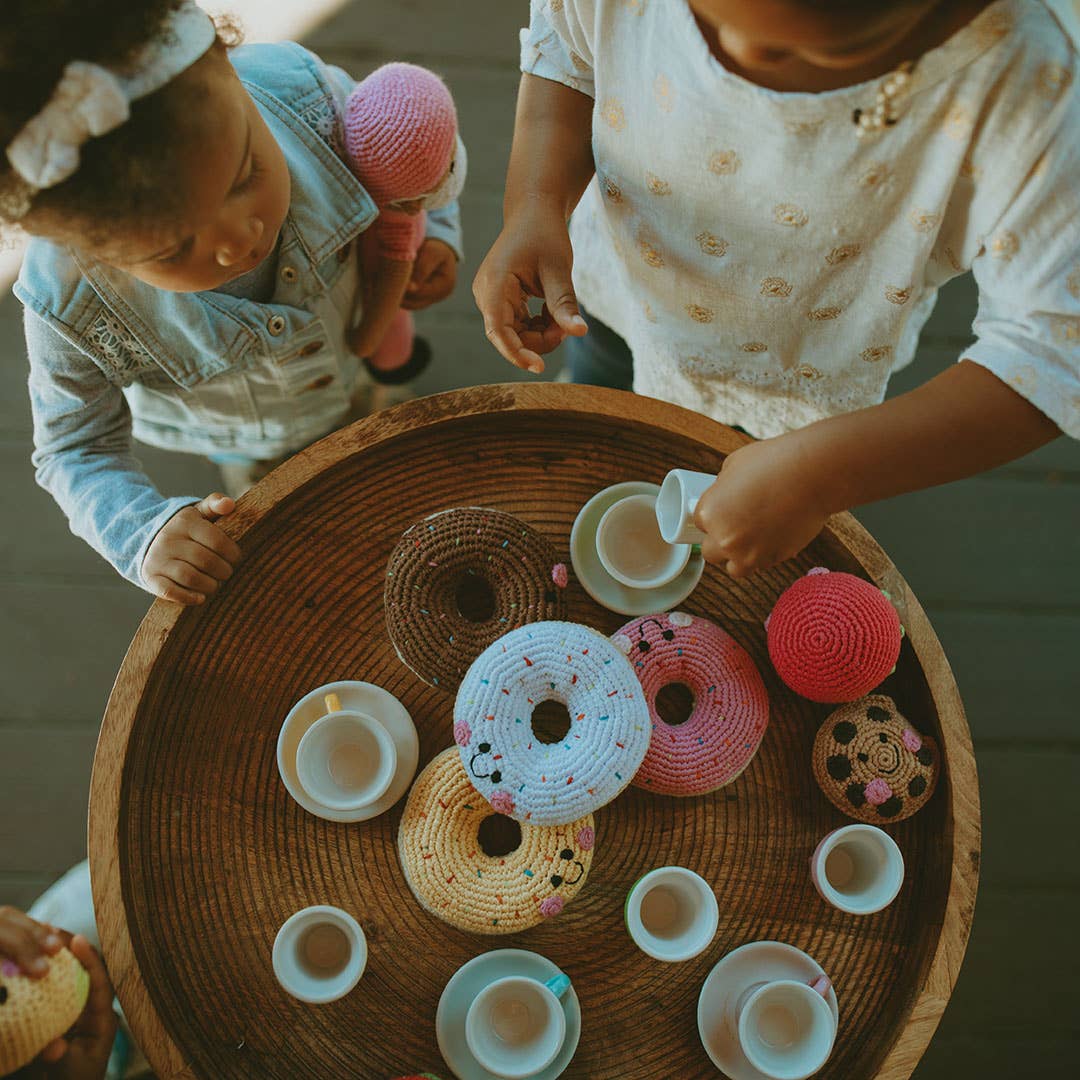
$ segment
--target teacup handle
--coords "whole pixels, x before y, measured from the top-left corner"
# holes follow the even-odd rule
[[[827,998],[832,985],[829,979],[826,975],[822,974],[810,982],[810,987],[823,997]]]
[[[570,987],[571,982],[568,976],[564,973],[560,973],[545,981],[544,985],[555,994],[555,996],[561,999]]]
[[[339,697],[336,693],[331,692],[324,695],[324,702],[328,712],[334,712],[343,710]]]

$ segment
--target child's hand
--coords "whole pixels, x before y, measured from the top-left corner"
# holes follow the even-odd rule
[[[0,911],[0,956],[11,959],[31,978],[41,977],[49,970],[45,957],[55,954],[65,944],[89,973],[90,991],[84,1010],[66,1037],[57,1038],[44,1049],[35,1061],[14,1075],[19,1080],[102,1080],[116,1033],[117,1020],[112,1008],[113,992],[106,970],[98,954],[84,937],[71,935],[36,922],[14,908],[4,906]]]
[[[452,248],[443,241],[433,238],[424,240],[419,249],[405,296],[401,306],[408,310],[418,310],[447,298],[455,289],[457,274],[457,257]]]
[[[565,220],[555,209],[531,206],[506,222],[502,232],[485,258],[473,282],[473,294],[484,320],[486,336],[501,354],[514,365],[535,373],[543,372],[545,366],[540,354],[553,351],[567,335],[582,336],[587,332],[586,324],[579,311],[572,284],[572,251]],[[540,315],[531,316],[528,309],[528,297],[543,298],[544,306]]]
[[[807,475],[793,441],[784,436],[744,445],[727,457],[716,482],[702,495],[695,512],[695,524],[708,535],[702,545],[702,554],[708,562],[723,566],[731,577],[741,577],[770,567],[797,554],[819,534],[829,515],[811,477]]]
[[[235,501],[222,493],[213,493],[197,504],[185,507],[168,520],[155,537],[147,551],[142,568],[143,579],[154,594],[164,599],[187,605],[201,604],[219,588],[220,584],[229,578],[240,557],[240,548],[223,530],[212,523],[235,509]]]

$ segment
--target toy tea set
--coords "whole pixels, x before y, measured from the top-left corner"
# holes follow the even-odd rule
[[[398,853],[409,888],[424,909],[457,928],[482,935],[518,932],[561,914],[587,883],[597,841],[595,816],[630,784],[676,798],[708,794],[736,780],[755,755],[768,725],[769,697],[748,653],[716,623],[673,609],[693,591],[704,572],[693,510],[714,476],[674,469],[661,485],[623,482],[598,492],[580,510],[569,538],[573,571],[592,598],[631,619],[610,637],[566,619],[567,569],[546,537],[502,511],[467,507],[440,512],[408,528],[389,557],[384,595],[387,629],[400,659],[423,681],[455,694],[453,741],[416,776],[419,745],[413,720],[394,695],[367,682],[341,681],[313,689],[291,708],[280,730],[276,760],[289,794],[309,813],[340,823],[369,821],[408,795],[399,825]],[[823,722],[812,747],[812,771],[825,797],[856,822],[827,834],[810,857],[810,877],[824,901],[853,916],[881,911],[898,895],[904,878],[904,856],[879,825],[911,816],[932,796],[940,767],[937,747],[908,724],[889,697],[872,693],[897,663],[903,631],[895,609],[879,589],[854,575],[817,568],[782,593],[765,623],[769,658],[786,686],[811,700],[841,705]],[[698,1000],[698,1029],[707,1056],[733,1080],[797,1080],[815,1074],[830,1057],[840,1015],[835,991],[819,963],[788,943],[745,943],[719,960],[703,983]],[[583,1019],[571,978],[541,954],[504,948],[476,956],[450,977],[438,1005],[435,1034],[447,1066],[462,1080],[559,1076],[572,1061]],[[355,989],[368,962],[365,934],[355,917],[324,904],[295,912],[279,930],[271,956],[281,988],[307,1004],[333,1001]],[[626,896],[624,914],[628,935],[645,954],[659,962],[684,962],[710,948],[720,916],[713,887],[689,868],[665,865],[643,874]],[[27,1021],[17,1003],[52,984],[28,979],[9,964],[0,969],[0,1073],[21,1066],[70,1025],[85,1000],[69,988],[61,954],[52,964],[65,988]],[[669,726],[657,711],[657,695],[672,682],[687,685],[695,701],[686,722]],[[566,712],[562,735],[544,740],[537,707],[555,702]]]

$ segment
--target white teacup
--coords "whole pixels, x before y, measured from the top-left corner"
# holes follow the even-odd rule
[[[511,976],[495,980],[478,993],[466,1013],[465,1036],[470,1052],[481,1066],[498,1077],[514,1080],[533,1076],[549,1066],[562,1048],[566,1035],[566,1019],[560,999],[571,986],[568,976],[561,973],[544,982],[527,977]]]
[[[658,960],[670,962],[687,960],[698,955],[709,946],[718,928],[719,910],[714,891],[706,881],[694,872],[682,867],[671,866],[656,869],[646,874],[634,884],[627,897],[624,914],[628,932],[636,944],[648,955]]]
[[[860,823],[839,828],[826,835],[818,845],[811,859],[811,875],[815,886],[823,899],[838,909],[856,915],[870,914],[881,910],[893,901],[898,894],[904,880],[905,868],[903,856],[895,841],[884,831],[872,825]]]
[[[689,544],[669,544],[660,535],[656,511],[656,497],[650,494],[638,494],[625,497],[612,504],[601,517],[596,531],[596,547],[598,556],[606,571],[620,583],[632,588],[643,589],[657,588],[670,582],[682,572],[690,558],[691,548]]]
[[[659,531],[663,540],[668,543],[701,544],[706,536],[694,523],[694,515],[699,499],[717,479],[716,475],[675,468],[666,475],[656,500],[655,510]]]
[[[352,916],[337,907],[320,905],[302,909],[291,916],[281,927],[275,939],[272,956],[272,966],[279,983],[293,997],[312,1004],[327,1003],[338,999],[350,991],[362,976],[367,960],[366,938],[361,927]]]
[[[370,806],[388,790],[397,769],[396,746],[387,729],[375,718],[364,713],[341,709],[335,695],[327,695],[330,713],[314,722],[300,740],[297,749],[296,764],[298,781],[312,799],[333,810],[351,811]]]
[[[740,1047],[751,1065],[770,1080],[804,1080],[820,1070],[831,1054],[836,1032],[836,1020],[827,1000],[829,981],[823,976],[812,985],[794,980],[776,980],[755,984],[744,993],[737,1004],[737,1030]]]

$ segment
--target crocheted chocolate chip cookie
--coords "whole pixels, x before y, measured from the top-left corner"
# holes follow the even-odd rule
[[[918,811],[933,794],[940,770],[940,751],[933,740],[918,733],[899,712],[891,698],[884,695],[871,695],[841,707],[829,715],[817,733],[813,753],[814,777],[824,793],[837,808],[854,819],[871,824],[902,820]]]

